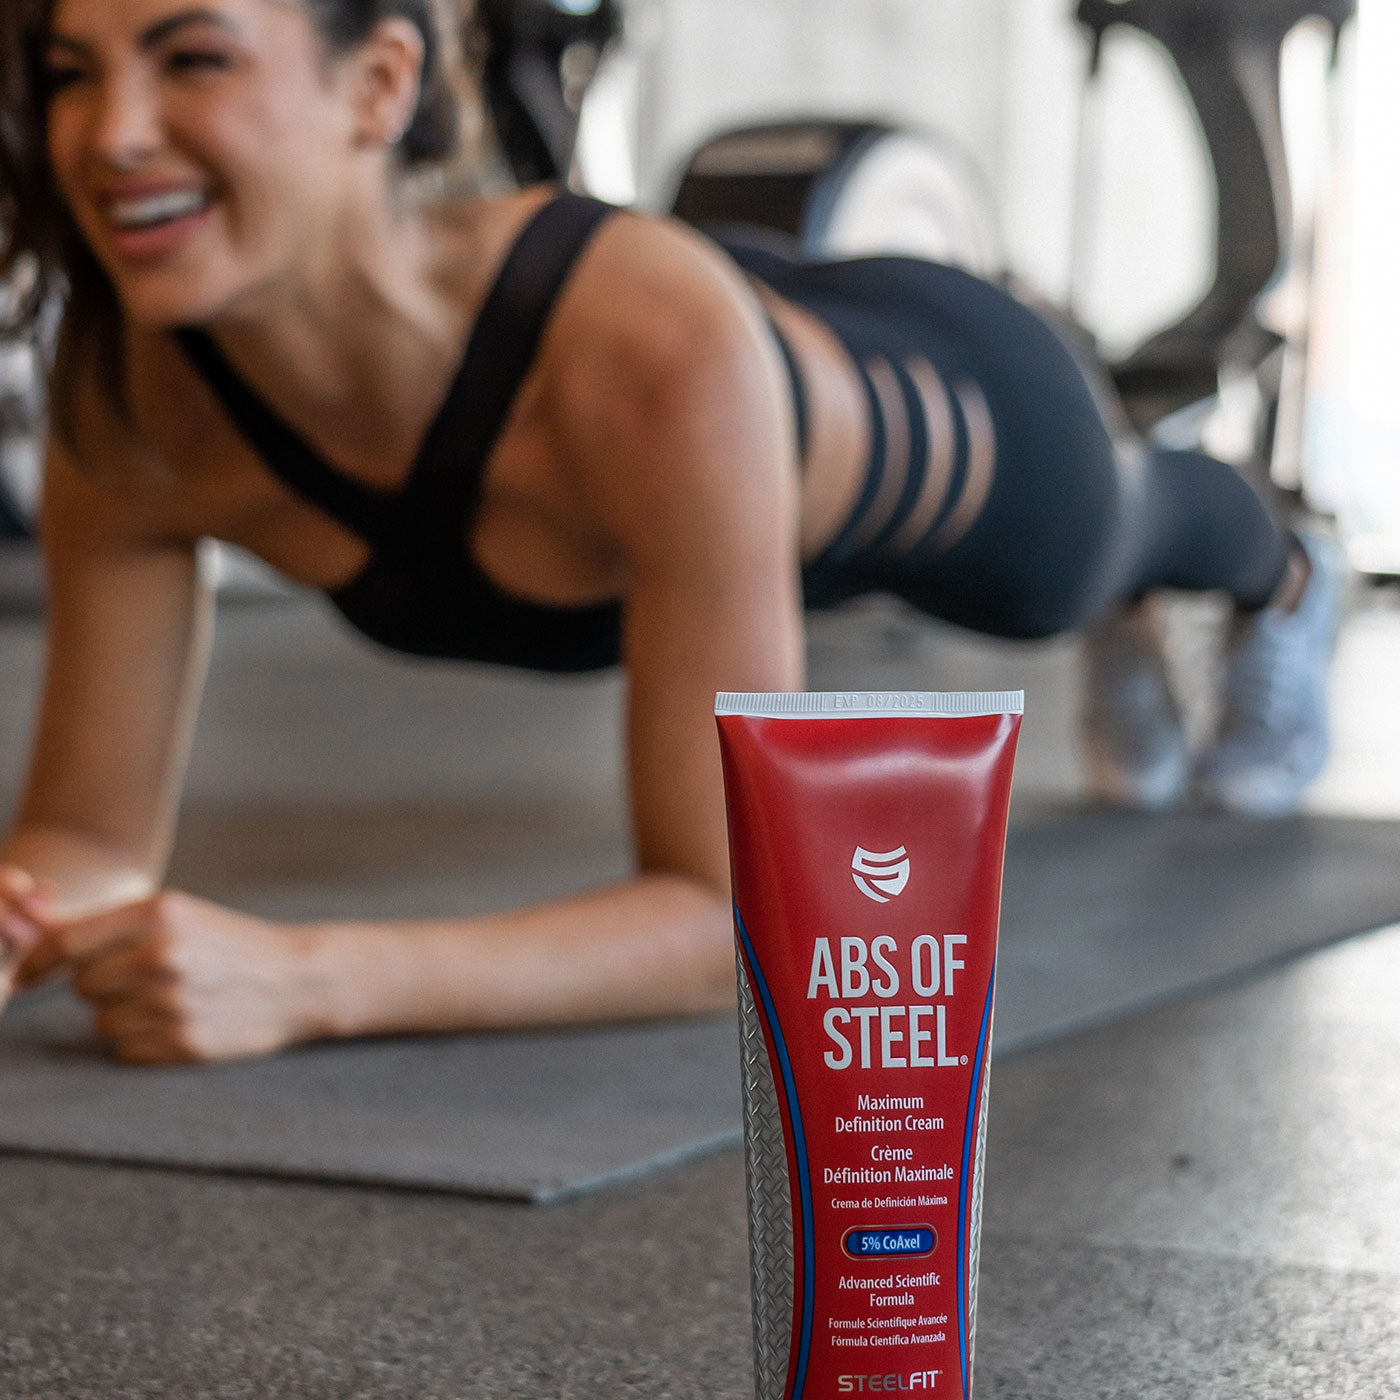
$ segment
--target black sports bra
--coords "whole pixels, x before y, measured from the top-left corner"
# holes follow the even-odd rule
[[[616,206],[567,192],[545,203],[520,233],[488,295],[441,408],[429,427],[404,486],[391,493],[368,486],[333,467],[242,380],[207,332],[189,327],[176,332],[180,346],[214,392],[245,439],[280,480],[366,541],[373,551],[367,566],[345,586],[328,592],[329,600],[360,633],[393,650],[426,657],[474,660],[550,672],[578,672],[614,666],[620,657],[621,607],[617,602],[571,607],[542,605],[502,589],[480,568],[468,545],[487,461],[534,359],[555,303],[591,235]],[[790,349],[778,338],[796,390],[801,385]]]
[[[242,380],[206,331],[187,328],[177,332],[178,341],[250,445],[284,483],[362,538],[374,551],[366,567],[345,586],[327,593],[332,603],[357,630],[389,649],[427,657],[475,660],[555,672],[576,672],[613,666],[619,660],[621,611],[617,602],[571,608],[540,605],[502,589],[479,567],[467,544],[480,497],[485,464],[537,353],[552,307],[590,236],[614,206],[566,193],[544,205],[516,240],[486,300],[444,401],[425,436],[404,486],[391,493],[366,485],[333,467]]]

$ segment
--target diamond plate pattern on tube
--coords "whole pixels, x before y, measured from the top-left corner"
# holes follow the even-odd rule
[[[968,1378],[967,1391],[969,1398],[972,1393],[972,1382],[975,1366],[975,1339],[981,1216],[982,1212],[985,1148],[990,1084],[992,1029],[989,1023],[980,1099],[978,1136],[975,1154],[969,1214],[968,1236],[967,1333]]]
[[[795,1290],[792,1205],[788,1179],[787,1152],[776,1085],[761,1021],[741,957],[739,961],[739,994],[745,1142],[753,1305],[756,1400],[784,1400],[791,1352]]]

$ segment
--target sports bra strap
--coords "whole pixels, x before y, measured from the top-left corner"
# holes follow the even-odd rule
[[[216,396],[240,433],[273,473],[294,490],[373,545],[386,543],[398,493],[376,489],[332,467],[306,439],[270,408],[234,369],[212,337],[201,328],[182,328],[174,332],[179,345]]]
[[[428,431],[399,504],[406,537],[422,542],[436,537],[445,546],[459,551],[463,546],[463,528],[477,507],[486,463],[536,356],[553,308],[574,266],[599,224],[615,210],[615,206],[567,191],[544,205],[531,219],[512,248],[482,308],[459,369],[438,416]]]

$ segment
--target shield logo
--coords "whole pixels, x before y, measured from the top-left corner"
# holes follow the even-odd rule
[[[851,864],[855,886],[872,901],[884,903],[897,896],[905,889],[910,873],[910,862],[905,847],[901,846],[892,851],[882,853],[869,851],[857,846]]]

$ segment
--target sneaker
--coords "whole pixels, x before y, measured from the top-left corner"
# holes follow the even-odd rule
[[[1080,724],[1080,742],[1091,794],[1101,802],[1160,811],[1178,804],[1186,795],[1190,779],[1190,757],[1181,717],[1168,679],[1158,618],[1148,604],[1119,610],[1086,635],[1083,653],[1084,696]]]
[[[1330,738],[1328,693],[1331,661],[1341,612],[1345,569],[1341,550],[1324,536],[1299,535],[1311,573],[1301,599],[1291,613],[1272,606],[1235,621],[1227,654],[1223,711],[1217,739],[1200,761],[1196,776],[1196,793],[1205,804],[1242,815],[1277,818],[1298,812],[1306,789],[1326,763]]]

